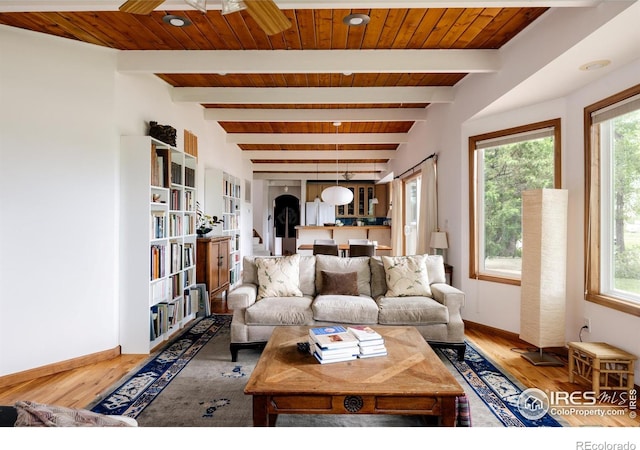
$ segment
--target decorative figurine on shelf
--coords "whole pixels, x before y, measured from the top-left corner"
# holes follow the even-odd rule
[[[213,216],[205,214],[200,207],[199,202],[196,202],[196,213],[197,217],[196,232],[199,237],[203,237],[207,234],[212,231],[215,226],[223,222],[223,220],[218,218],[217,216]]]
[[[154,121],[149,121],[149,136],[150,136],[168,144],[175,147],[176,145],[176,130],[174,127],[167,125],[161,125]]]

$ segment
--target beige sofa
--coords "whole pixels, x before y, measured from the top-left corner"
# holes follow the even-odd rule
[[[457,350],[459,359],[463,360],[465,348],[464,326],[460,313],[465,297],[463,292],[446,284],[442,255],[418,255],[410,257],[356,257],[348,258],[325,255],[305,256],[293,255],[285,257],[248,256],[244,258],[242,284],[229,293],[227,301],[233,311],[230,348],[233,361],[237,361],[239,349],[264,346],[276,326],[291,325],[368,324],[381,326],[390,325],[414,325],[433,347],[451,347]],[[429,282],[420,283],[426,279],[410,280],[396,275],[401,268],[405,273],[422,272]],[[417,265],[427,270],[414,270],[410,267],[400,267],[400,263]]]

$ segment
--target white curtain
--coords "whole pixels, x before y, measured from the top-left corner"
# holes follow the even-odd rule
[[[394,179],[392,183],[392,193],[391,216],[392,221],[391,232],[391,237],[392,255],[399,256],[403,254],[403,233],[404,229],[403,212],[403,183],[401,179]]]
[[[438,207],[437,203],[436,162],[435,156],[421,164],[421,183],[420,200],[418,220],[418,230],[416,250],[418,254],[425,254],[429,253],[429,246],[431,233],[437,230],[438,225],[437,216],[437,211]]]

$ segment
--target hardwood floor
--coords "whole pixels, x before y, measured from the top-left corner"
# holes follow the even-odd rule
[[[146,360],[147,355],[122,355],[116,358],[86,367],[65,372],[6,387],[0,390],[0,405],[10,405],[20,400],[27,400],[69,407],[82,408],[92,404],[103,393]],[[509,334],[473,324],[469,324],[466,331],[467,339],[478,349],[527,387],[536,387],[546,392],[573,392],[588,391],[590,387],[587,383],[571,384],[568,381],[567,367],[534,366],[519,355],[529,345]],[[627,410],[623,415],[603,415],[567,414],[562,416],[570,426],[629,427],[640,427],[640,418],[631,419]],[[213,312],[220,313],[230,313],[224,302],[220,301],[214,305]],[[611,411],[619,408],[600,403],[592,410]]]

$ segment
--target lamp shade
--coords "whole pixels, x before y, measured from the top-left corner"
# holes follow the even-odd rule
[[[430,247],[437,249],[448,249],[448,243],[447,236],[446,232],[432,232],[430,239]]]
[[[566,262],[567,258],[567,227],[568,191],[563,189],[542,189],[522,192],[522,259],[521,282],[521,311],[520,334],[521,339],[540,348],[549,347],[560,347],[565,345]]]
[[[321,194],[322,200],[327,203],[333,205],[345,205],[349,203],[353,200],[353,192],[347,188],[341,186],[335,185],[337,186],[331,186],[323,190]]]

